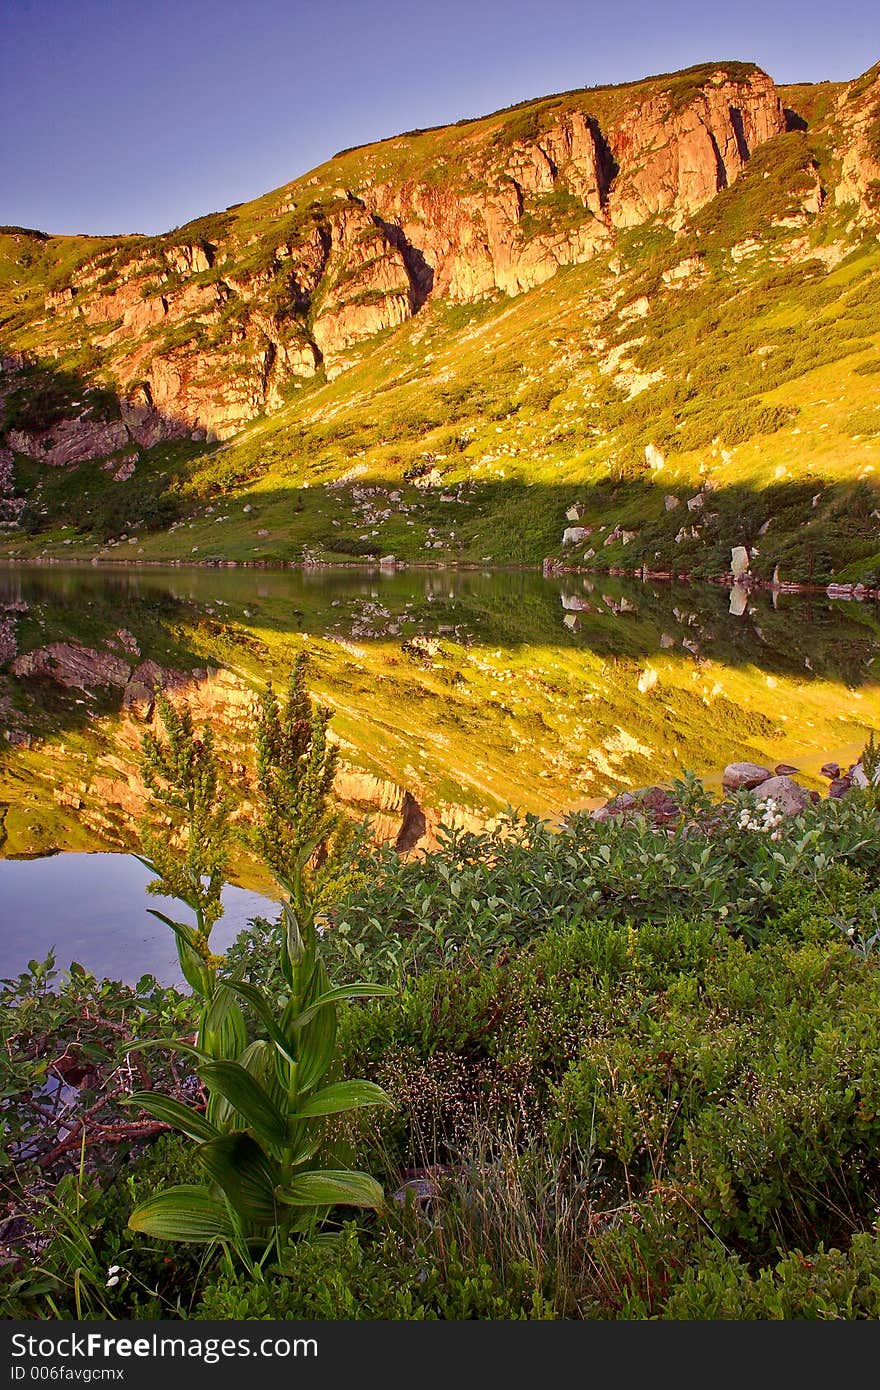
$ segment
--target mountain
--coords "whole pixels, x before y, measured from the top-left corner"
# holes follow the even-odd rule
[[[880,357],[880,64],[852,83],[779,87],[754,64],[721,62],[611,88],[586,89],[528,102],[489,116],[345,151],[284,188],[156,237],[51,236],[21,228],[0,228],[1,405],[0,512],[7,554],[146,559],[315,560],[394,555],[398,560],[551,563],[714,576],[730,571],[732,547],[745,546],[753,575],[795,582],[880,581]]]

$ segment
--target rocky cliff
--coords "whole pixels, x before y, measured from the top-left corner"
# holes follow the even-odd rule
[[[650,572],[723,575],[733,549],[746,549],[754,577],[878,584],[880,440],[876,365],[880,296],[880,67],[849,83],[778,88],[755,65],[723,63],[613,88],[573,92],[346,151],[286,187],[158,237],[64,238],[0,227],[0,519],[8,555],[311,562],[354,557],[542,563],[547,558]]]
[[[120,403],[114,419],[72,400],[43,415],[37,410],[8,432],[10,448],[54,467],[98,457],[113,458],[122,469],[160,441],[177,438],[226,438],[259,413],[278,407],[291,385],[324,367],[331,376],[343,367],[350,349],[414,316],[432,297],[467,303],[497,293],[515,295],[547,280],[562,266],[583,262],[612,245],[619,230],[658,220],[675,228],[737,178],[753,151],[787,126],[782,104],[771,78],[749,65],[722,65],[664,79],[531,103],[500,116],[351,151],[258,203],[201,220],[164,237],[93,241],[6,230],[5,253],[14,270],[6,283],[6,395],[22,387],[35,363],[87,360],[89,376],[113,385]]]

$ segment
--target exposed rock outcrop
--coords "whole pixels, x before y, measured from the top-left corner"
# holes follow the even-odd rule
[[[677,109],[674,94],[663,93],[646,105],[627,113],[609,136],[609,143],[620,172],[609,195],[609,216],[616,227],[632,227],[656,215],[669,218],[673,226],[681,226],[687,216],[735,181],[755,147],[786,129],[785,114],[771,78],[757,70],[744,80],[733,81],[722,67],[684,109]]]
[[[323,363],[331,376],[343,369],[357,345],[410,319],[431,297],[466,303],[499,293],[516,295],[611,246],[618,231],[658,218],[675,228],[737,178],[754,149],[785,129],[785,115],[771,79],[759,70],[735,65],[617,88],[612,101],[585,92],[528,106],[513,120],[488,118],[465,127],[454,163],[441,158],[433,167],[409,138],[367,148],[346,171],[354,186],[307,191],[319,176],[286,191],[272,216],[263,210],[239,233],[235,216],[202,219],[206,236],[183,240],[179,234],[106,246],[43,296],[45,353],[50,360],[73,325],[120,389],[121,417],[105,420],[73,413],[44,429],[15,430],[9,446],[56,468],[110,455],[129,444],[144,449],[178,437],[226,439],[259,413],[280,407],[290,384],[311,377]],[[668,274],[681,285],[702,273],[698,256],[688,258]],[[844,185],[872,175],[864,161],[845,175]],[[402,151],[400,161],[385,161],[385,150]]]
[[[10,670],[17,677],[45,677],[66,688],[90,689],[109,686],[125,687],[129,679],[130,669],[129,664],[113,654],[102,652],[74,643],[55,642],[23,654],[12,662]]]
[[[857,203],[864,216],[875,215],[880,203],[880,64],[876,64],[856,83],[849,84],[839,98],[838,109],[843,136],[840,147],[842,159],[840,179],[835,190],[835,201],[839,204]]]
[[[12,527],[17,524],[25,504],[24,499],[16,495],[13,473],[13,457],[11,451],[7,448],[0,447],[0,528]]]

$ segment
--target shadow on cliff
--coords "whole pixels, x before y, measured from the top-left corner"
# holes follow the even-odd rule
[[[0,361],[0,450],[12,457],[11,494],[25,503],[18,516],[18,530],[38,535],[48,521],[72,526],[77,533],[105,540],[120,533],[134,518],[143,529],[162,529],[182,514],[181,487],[194,457],[217,448],[194,423],[157,408],[145,382],[124,398],[109,387],[93,383],[85,373],[4,357]]]

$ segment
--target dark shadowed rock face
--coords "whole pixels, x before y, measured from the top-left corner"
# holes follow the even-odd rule
[[[98,651],[73,643],[56,642],[16,657],[9,670],[17,677],[47,677],[66,688],[90,689],[96,687],[116,686],[124,689],[129,679],[130,667],[126,662],[111,653]]]

